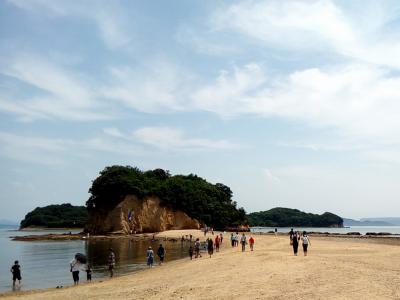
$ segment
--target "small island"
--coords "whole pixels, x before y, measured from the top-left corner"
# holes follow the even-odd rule
[[[83,228],[86,224],[88,217],[88,213],[86,207],[82,206],[74,206],[68,203],[64,204],[56,205],[50,205],[43,207],[37,207],[32,211],[27,214],[20,224],[20,229],[31,228],[35,227],[42,228]]]
[[[113,232],[132,233],[157,232],[173,229],[198,229],[205,225],[216,229],[239,228],[247,223],[245,210],[237,207],[237,203],[231,200],[233,193],[229,187],[221,183],[213,184],[194,174],[184,175],[172,175],[166,170],[158,169],[143,171],[135,167],[127,166],[111,166],[105,168],[94,181],[89,191],[92,195],[86,203],[89,215],[86,231],[92,234],[100,234]]]
[[[326,212],[320,215],[316,214],[308,213],[303,212],[297,209],[284,208],[280,207],[277,207],[266,211],[254,212],[247,215],[247,218],[250,226],[277,227],[343,227],[343,219],[335,214],[328,212]]]

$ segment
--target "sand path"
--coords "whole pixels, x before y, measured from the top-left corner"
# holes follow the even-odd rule
[[[372,243],[365,240],[332,238],[311,238],[310,256],[304,257],[301,251],[297,257],[293,256],[286,236],[275,237],[270,235],[256,236],[255,251],[242,253],[239,247],[231,249],[226,233],[222,252],[217,253],[210,259],[203,254],[203,258],[190,261],[189,259],[170,262],[162,266],[106,281],[67,288],[4,295],[6,299],[133,299],[286,299],[400,299],[400,246]],[[177,237],[191,233],[204,239],[202,233],[195,231],[170,231],[161,234],[161,236]]]

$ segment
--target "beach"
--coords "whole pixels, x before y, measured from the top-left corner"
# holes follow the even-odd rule
[[[298,257],[294,257],[287,235],[253,235],[255,239],[255,252],[250,252],[248,248],[243,254],[240,247],[230,248],[228,232],[224,237],[223,245],[219,253],[215,252],[211,259],[204,253],[202,258],[190,260],[189,258],[168,262],[168,252],[166,264],[109,280],[59,289],[52,289],[4,294],[0,297],[7,299],[361,299],[400,299],[400,266],[399,245],[380,242],[375,239],[367,239],[324,237],[312,237],[308,256],[304,257],[300,245]],[[199,231],[184,230],[161,232],[158,237],[178,237],[191,234],[204,240],[204,235]]]

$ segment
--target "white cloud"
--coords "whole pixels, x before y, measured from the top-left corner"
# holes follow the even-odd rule
[[[46,16],[50,18],[59,17],[72,17],[83,18],[92,21],[98,29],[100,36],[106,45],[110,48],[118,48],[127,45],[131,40],[129,29],[131,29],[130,22],[123,10],[118,4],[117,2],[103,1],[59,1],[37,0],[26,1],[20,0],[9,0],[9,2],[20,8]]]
[[[48,165],[61,165],[65,164],[70,160],[85,157],[92,157],[91,153],[98,152],[107,152],[126,156],[139,155],[144,153],[143,149],[133,142],[112,140],[102,137],[93,137],[86,139],[67,139],[47,137],[37,136],[29,136],[4,132],[0,132],[0,155],[6,157],[19,161]]]
[[[253,106],[254,102],[252,97],[260,90],[266,82],[266,77],[260,65],[252,63],[239,68],[235,67],[233,72],[231,73],[225,70],[220,71],[220,73],[213,83],[199,88],[192,94],[193,106],[198,109],[214,112],[219,114],[219,115],[227,117],[245,113],[252,113],[257,109]]]
[[[399,28],[393,27],[393,21],[400,16],[400,4],[395,1],[378,2],[374,1],[364,1],[357,5],[349,3],[341,3],[349,7],[341,6],[336,2],[327,0],[316,0],[312,1],[243,1],[224,7],[213,14],[211,18],[211,25],[216,31],[232,30],[254,39],[269,47],[288,49],[292,51],[327,51],[371,63],[392,67],[400,68],[400,43],[395,33]]]
[[[236,148],[239,146],[225,140],[216,140],[197,138],[190,138],[185,136],[183,131],[177,129],[166,127],[144,127],[134,131],[134,137],[143,143],[159,148],[163,150],[180,150],[184,151],[195,150],[220,150]]]
[[[66,120],[77,120],[81,121],[94,120],[103,120],[112,118],[109,113],[102,111],[103,105],[98,99],[98,95],[90,86],[85,77],[76,72],[69,72],[64,68],[41,57],[32,55],[20,54],[10,58],[4,63],[0,64],[0,74],[17,79],[19,84],[23,83],[37,89],[29,91],[28,95],[23,94],[18,86],[8,91],[2,91],[0,94],[0,110],[10,113],[17,114],[21,120],[28,121],[38,119],[43,119],[60,118]]]
[[[260,65],[252,64],[241,68],[237,68],[231,73],[225,72],[218,76],[213,84],[200,88],[193,96],[195,104],[198,108],[214,112],[223,116],[246,114],[255,114],[268,117],[275,116],[290,120],[300,120],[316,127],[335,129],[340,135],[369,140],[373,139],[377,143],[400,143],[400,104],[398,100],[400,96],[400,77],[386,69],[372,66],[355,64],[324,68],[313,68],[294,72],[285,77],[277,77],[268,80]]]
[[[279,184],[281,182],[280,178],[274,175],[270,169],[266,168],[263,171],[263,175],[264,175],[268,182],[273,182],[271,183]]]
[[[113,137],[122,138],[124,137],[124,135],[118,128],[112,127],[108,127],[110,128],[105,128],[104,127],[103,132],[106,134]]]
[[[160,61],[152,61],[143,69],[135,69],[128,67],[114,67],[110,69],[110,83],[102,91],[105,97],[116,100],[131,108],[141,112],[152,113],[166,112],[183,110],[188,105],[184,101],[189,89],[189,83],[191,79],[191,73],[188,71],[184,71],[175,65]]]

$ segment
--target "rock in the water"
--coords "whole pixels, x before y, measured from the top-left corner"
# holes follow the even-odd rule
[[[140,199],[135,196],[127,196],[115,207],[109,211],[92,209],[89,213],[89,218],[86,230],[91,233],[99,233],[122,232],[127,234],[131,233],[158,232],[174,229],[199,229],[200,225],[198,221],[189,217],[187,214],[182,211],[174,210],[168,207],[161,206],[159,198],[155,197]],[[128,219],[129,210],[131,213],[131,220]]]

